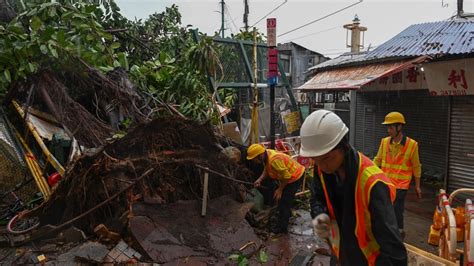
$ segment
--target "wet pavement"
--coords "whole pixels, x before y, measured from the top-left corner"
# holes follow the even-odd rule
[[[245,221],[245,216],[252,206],[249,202],[242,204],[235,201],[228,196],[223,196],[210,202],[205,217],[201,217],[201,204],[197,201],[182,201],[164,206],[151,205],[140,203],[133,205],[133,216],[130,220],[130,231],[142,249],[154,262],[165,263],[190,257],[199,258],[208,262],[209,257],[217,258],[218,262],[239,251],[241,247],[250,242],[254,242],[259,248],[261,241],[254,232],[253,228]]]
[[[210,202],[207,215],[201,218],[199,205],[197,201],[184,201],[160,207],[143,204],[134,204],[133,209],[134,216],[130,221],[130,230],[135,239],[140,246],[140,250],[154,261],[168,265],[184,264],[191,265],[230,264],[228,257],[235,254],[243,254],[250,258],[249,265],[261,265],[257,255],[263,252],[268,256],[268,261],[262,265],[299,265],[311,258],[314,265],[328,265],[330,257],[313,253],[316,248],[310,223],[311,219],[308,211],[298,209],[292,219],[288,234],[263,236],[263,240],[257,236],[254,230],[245,219],[246,212],[251,208],[251,204],[241,204],[225,196]]]
[[[302,257],[309,256],[312,258],[312,265],[329,265],[330,257],[325,255],[317,254],[314,251],[319,247],[316,246],[311,225],[311,217],[308,211],[299,209],[295,211],[294,216],[289,227],[289,234],[278,237],[270,237],[265,243],[267,249],[270,256],[276,264],[267,264],[270,265],[302,265],[297,263],[297,261],[302,261]]]
[[[406,236],[405,237],[405,242],[416,247],[436,255],[438,255],[438,247],[433,246],[428,244],[428,237],[434,211],[437,204],[437,194],[440,190],[428,185],[424,185],[422,188],[423,195],[421,200],[417,198],[412,186],[407,194],[405,205],[404,223]]]

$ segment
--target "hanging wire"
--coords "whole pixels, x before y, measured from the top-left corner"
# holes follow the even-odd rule
[[[287,42],[304,38],[316,35],[322,33],[330,31],[337,29],[342,29],[342,27],[341,26],[338,26],[334,27],[323,30],[316,32],[315,32],[298,37],[289,39],[283,42]]]
[[[239,27],[236,24],[233,17],[232,16],[229,8],[229,4],[228,3],[225,5],[225,9],[227,13],[228,17],[230,17],[230,19],[235,30],[237,32],[239,31]]]
[[[359,1],[350,5],[335,11],[327,15],[317,19],[305,24],[291,30],[281,34],[276,37],[280,37],[290,33],[298,30],[305,27],[315,23],[333,15],[334,15],[343,11],[350,8],[363,2],[363,0],[359,0]]]
[[[273,9],[271,11],[261,18],[255,23],[250,27],[253,27],[259,23],[261,21],[271,14],[282,6],[288,2],[288,0],[285,0],[285,1]]]

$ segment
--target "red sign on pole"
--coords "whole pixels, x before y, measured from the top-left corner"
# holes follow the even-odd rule
[[[278,76],[278,51],[276,47],[276,18],[268,18],[267,21],[267,45],[269,46],[268,51],[268,72],[267,77],[271,79]]]
[[[279,76],[278,75],[278,52],[277,48],[268,48],[268,54],[267,52],[268,58],[268,73],[267,77],[270,78]]]
[[[276,18],[268,18],[267,21],[267,45],[271,47],[276,47]]]

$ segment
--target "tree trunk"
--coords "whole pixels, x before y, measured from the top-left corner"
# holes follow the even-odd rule
[[[10,5],[8,2],[8,0],[0,0],[0,22],[8,23],[9,22],[16,16],[16,14],[14,10]]]

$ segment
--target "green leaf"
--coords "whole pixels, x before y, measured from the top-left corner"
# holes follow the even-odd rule
[[[48,52],[48,47],[47,49],[46,44],[45,46],[44,44],[40,46],[40,50],[43,54],[47,54]]]
[[[227,257],[229,258],[226,259],[231,260],[238,260],[241,255],[237,254],[233,254]]]
[[[96,50],[103,52],[105,50],[105,46],[101,44],[97,44],[95,47],[98,49]]]
[[[120,47],[121,46],[120,43],[116,42],[113,43],[109,46],[113,49],[116,49]]]
[[[30,22],[30,26],[33,31],[38,31],[41,27],[43,23],[42,22],[40,18],[36,16],[35,16],[31,18]]]
[[[65,32],[63,30],[59,30],[61,31],[58,31],[56,37],[57,35],[57,39],[58,43],[62,46],[65,46],[66,45],[65,36]]]
[[[239,256],[238,265],[241,266],[246,266],[250,263],[248,263],[248,259],[244,256],[241,256],[240,258]]]
[[[24,29],[22,25],[20,24],[22,23],[17,22],[15,23],[10,23],[7,27],[8,30],[15,33],[20,34],[24,33]]]
[[[72,11],[64,13],[63,13],[61,17],[63,18],[61,19],[68,19],[72,17],[73,13]]]
[[[50,26],[47,26],[45,30],[43,34],[42,33],[43,39],[47,41],[51,39],[51,37],[56,31],[56,29]]]
[[[100,66],[99,69],[104,72],[106,73],[113,70],[115,68],[111,66]]]
[[[269,257],[268,256],[265,250],[264,249],[260,250],[260,251],[258,255],[258,259],[260,263],[264,263],[268,262]]]
[[[34,65],[30,62],[27,64],[28,68],[28,69],[30,73],[34,73],[36,69]]]
[[[49,50],[50,50],[52,56],[56,58],[60,57],[59,56],[56,49],[52,46],[49,46]]]
[[[50,7],[50,8],[48,12],[49,17],[53,17],[57,15],[56,8],[57,7],[54,6]]]
[[[88,5],[87,7],[86,5],[85,12],[88,13],[92,13],[97,9],[95,5]]]
[[[118,61],[120,62],[121,68],[122,66],[125,70],[129,70],[129,66],[127,58],[125,54],[123,53],[119,53],[118,56]]]
[[[130,68],[130,72],[133,73],[137,74],[141,74],[140,67],[136,65],[134,65]]]
[[[4,75],[5,79],[9,82],[11,82],[11,78],[10,71],[7,69],[4,70]]]
[[[110,41],[113,40],[113,36],[112,34],[103,32],[102,35],[102,37],[106,40]]]

